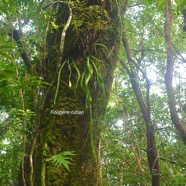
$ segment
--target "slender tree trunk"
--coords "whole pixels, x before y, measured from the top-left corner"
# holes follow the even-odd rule
[[[52,1],[50,7],[52,7],[52,14],[46,40],[46,56],[43,60],[40,73],[44,80],[51,85],[39,91],[40,101],[40,105],[37,113],[37,117],[33,134],[28,140],[28,158],[25,159],[25,174],[26,185],[43,186],[79,186],[84,185],[97,186],[101,186],[100,142],[100,125],[104,117],[105,111],[111,88],[119,47],[119,32],[118,5],[116,0],[112,1],[108,0],[104,1],[99,0],[91,1],[87,0],[79,3],[75,0],[72,4],[56,1]],[[69,171],[62,167],[55,167],[53,163],[45,160],[54,155],[64,151],[74,151],[75,155],[71,163]],[[19,185],[22,185],[22,176],[20,173],[20,180]],[[51,23],[58,26],[58,30],[54,28]]]
[[[176,107],[176,103],[174,94],[174,90],[172,84],[174,67],[173,50],[173,46],[171,36],[171,27],[174,13],[173,15],[173,13],[171,9],[171,0],[168,0],[165,11],[165,37],[167,45],[167,63],[165,77],[165,83],[168,97],[168,101],[171,118],[174,125],[178,131],[184,143],[186,144],[186,129],[185,125],[181,120],[178,115]]]
[[[157,151],[155,136],[154,127],[152,123],[150,109],[150,103],[149,96],[150,84],[148,79],[143,71],[137,64],[133,59],[131,50],[128,41],[127,35],[125,29],[123,29],[122,39],[124,47],[128,62],[130,66],[129,68],[126,63],[121,60],[120,61],[123,66],[126,70],[129,76],[131,83],[133,89],[135,94],[142,113],[143,118],[146,126],[147,148],[147,155],[150,172],[152,176],[152,186],[159,186],[160,184],[160,175],[159,160],[158,149]],[[144,99],[139,83],[139,79],[136,68],[141,72],[143,76],[146,80],[146,102]]]

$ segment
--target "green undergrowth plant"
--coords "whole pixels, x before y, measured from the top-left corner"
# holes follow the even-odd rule
[[[45,161],[54,163],[57,168],[63,166],[69,171],[70,169],[69,170],[69,165],[72,164],[73,159],[71,157],[75,155],[74,152],[75,151],[65,151],[61,152],[57,154],[52,156]]]

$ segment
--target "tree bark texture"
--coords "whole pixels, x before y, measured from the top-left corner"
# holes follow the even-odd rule
[[[38,99],[36,108],[37,108],[36,118],[33,124],[31,134],[28,139],[27,148],[27,154],[25,158],[24,174],[25,178],[23,179],[20,173],[19,185],[23,185],[22,180],[26,179],[26,185],[31,186],[79,186],[83,185],[92,186],[101,186],[100,139],[101,123],[104,118],[106,107],[110,92],[119,49],[119,29],[118,8],[117,1],[85,0],[79,3],[75,1],[71,4],[57,1],[53,1],[51,5],[51,18],[46,39],[46,48],[43,61],[39,68],[38,75],[51,85],[40,90],[37,94]],[[62,167],[55,167],[53,163],[46,161],[47,158],[64,151],[74,151],[75,155],[71,163],[69,171]],[[66,32],[62,34],[69,18],[70,12],[72,10],[72,19]],[[64,37],[64,47],[61,51],[61,45],[62,37]],[[58,26],[57,30],[52,25],[52,23]]]

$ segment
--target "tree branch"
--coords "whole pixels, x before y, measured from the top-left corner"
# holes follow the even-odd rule
[[[172,121],[174,125],[179,132],[182,139],[185,144],[186,144],[186,129],[185,125],[181,120],[177,112],[173,86],[172,87],[173,75],[174,68],[173,51],[173,47],[171,35],[171,29],[173,17],[173,13],[171,9],[171,0],[168,0],[165,11],[165,24],[164,28],[165,38],[167,45],[167,60],[165,78],[164,76],[166,88],[168,97],[168,101],[171,118]]]
[[[159,156],[158,157],[159,159],[172,164],[176,164],[178,162],[171,160],[164,158],[166,157]],[[145,149],[142,149],[142,151],[147,152]]]
[[[149,168],[152,175],[152,186],[160,186],[159,163],[158,156],[159,158],[158,151],[156,145],[154,130],[154,127],[152,123],[150,111],[150,102],[149,97],[150,83],[146,75],[136,62],[132,59],[132,54],[125,29],[123,29],[122,39],[125,51],[129,65],[136,66],[130,70],[125,63],[121,60],[120,61],[120,62],[126,70],[129,76],[131,83],[133,89],[136,96],[136,98],[140,107],[146,126],[147,149],[147,155]],[[141,72],[146,80],[146,103],[145,103],[139,82],[139,78],[135,68],[136,68]]]
[[[179,51],[176,46],[172,43],[173,46],[176,52],[181,58],[180,60],[184,62],[185,64],[186,62],[186,60]]]
[[[27,53],[24,45],[22,41],[21,42],[21,38],[18,30],[14,29],[13,28],[12,32],[9,33],[9,36],[13,38],[16,42],[18,46],[21,57],[24,63],[27,68],[28,72],[31,73],[31,66],[29,57]]]

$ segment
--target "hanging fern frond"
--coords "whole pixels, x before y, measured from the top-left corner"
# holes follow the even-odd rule
[[[75,92],[76,90],[80,80],[81,76],[80,72],[78,68],[74,62],[74,60],[72,63],[76,71],[78,76],[77,77],[76,85],[75,88]]]
[[[81,77],[80,84],[80,85],[86,96],[86,107],[87,109],[89,104],[92,100],[92,99],[89,88],[89,82],[93,74],[93,68],[91,64],[90,63],[90,57],[88,56],[87,55],[86,60],[85,69]]]
[[[72,85],[70,78],[71,78],[72,73],[71,64],[69,63],[69,59],[68,61],[67,64],[68,62],[69,75],[69,87],[73,86]]]
[[[85,79],[85,86],[86,100],[87,100],[86,103],[86,108],[88,106],[87,103],[92,101],[92,99],[89,88],[89,82],[93,74],[93,68],[91,64],[90,63],[90,58],[88,55],[86,63]]]
[[[93,56],[91,56],[91,62],[95,70],[96,74],[97,82],[100,89],[101,89],[103,98],[105,98],[105,90],[103,78],[101,74],[101,65],[98,66],[98,69],[97,67],[95,63],[95,62],[100,64],[102,62],[100,60]]]
[[[61,66],[59,70],[58,75],[57,86],[54,98],[54,104],[56,104],[56,100],[58,95],[60,83],[61,75],[62,70],[64,66],[67,61],[65,61]]]

